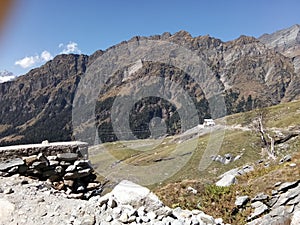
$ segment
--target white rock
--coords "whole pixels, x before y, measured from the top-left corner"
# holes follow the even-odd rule
[[[126,204],[132,205],[132,203],[135,204],[140,201],[140,200],[145,198],[150,194],[150,190],[148,188],[144,187],[141,186],[130,181],[124,180],[123,180],[112,190],[111,194],[116,198],[118,202],[125,205]]]
[[[108,215],[105,219],[106,222],[111,222],[113,219],[111,215]]]
[[[216,220],[215,218],[215,223],[218,224],[223,224],[223,219],[221,218],[217,218]]]
[[[239,207],[241,207],[246,204],[246,203],[249,199],[249,196],[239,196],[237,197],[236,198],[235,205]]]
[[[42,145],[49,145],[49,141],[48,140],[44,140],[43,142],[42,140]]]
[[[153,220],[158,216],[153,212],[152,211],[147,213],[147,217],[151,220]]]
[[[190,186],[187,188],[187,191],[192,193],[193,194],[197,194],[197,190]]]
[[[122,213],[119,219],[119,221],[123,223],[127,223],[128,221],[128,217],[127,213]]]
[[[15,209],[15,205],[8,201],[9,200],[4,199],[0,199],[0,224],[5,224],[5,221],[9,220],[11,217],[11,216]]]
[[[219,180],[216,184],[216,186],[223,186],[221,187],[229,186],[236,183],[236,179],[234,175],[233,175],[227,174],[229,175],[226,175]]]
[[[130,181],[124,180],[123,180],[113,189],[111,193],[115,198],[117,201],[123,205],[131,205],[137,208],[143,205],[145,206],[145,210],[148,211],[153,211],[158,209],[162,207],[164,205],[163,204],[156,195],[151,192],[148,188],[144,187],[141,186]]]
[[[204,213],[200,213],[202,214],[197,215],[197,218],[198,220],[203,222],[207,224],[215,224],[215,221],[213,217],[208,215]]]
[[[300,209],[296,210],[298,211],[295,211],[292,217],[292,220],[290,225],[299,225],[300,223]]]

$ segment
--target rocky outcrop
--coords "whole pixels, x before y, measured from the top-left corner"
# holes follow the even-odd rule
[[[57,141],[71,141],[72,127],[71,120],[72,116],[71,112],[74,95],[77,86],[86,69],[88,61],[88,56],[82,55],[71,55],[59,55],[39,68],[33,69],[25,75],[19,77],[12,81],[0,84],[0,146],[16,144],[41,143],[44,139],[52,142]]]
[[[15,224],[61,224],[94,225],[99,224],[104,225],[108,225],[112,224],[119,225],[125,224],[164,225],[170,224],[175,225],[191,224],[192,225],[224,225],[221,218],[216,219],[206,214],[199,210],[183,210],[180,208],[171,209],[167,207],[148,189],[128,181],[123,181],[116,186],[112,192],[101,197],[95,196],[86,201],[75,199],[68,199],[63,192],[55,190],[41,182],[18,176],[11,178],[0,178],[0,190],[5,190],[0,192],[0,203],[5,203],[5,205],[0,204],[0,224],[10,225]],[[9,187],[12,191],[4,193]]]
[[[300,181],[291,182],[279,183],[274,184],[275,188],[270,195],[262,193],[259,194],[250,200],[253,211],[249,216],[247,225],[262,225],[267,224],[271,225],[284,224],[296,224],[299,222],[300,200]],[[245,207],[246,201],[241,204],[241,197],[238,197],[236,203],[237,207],[241,210]]]
[[[296,24],[288,28],[280,30],[270,34],[265,34],[259,37],[259,41],[266,45],[268,48],[272,49],[277,52],[282,54],[288,58],[293,64],[296,72],[296,76],[292,78],[292,81],[286,91],[287,95],[292,96],[290,97],[299,95],[300,91],[299,86],[300,88],[300,83],[299,79],[300,73],[300,25]]]
[[[220,176],[219,175],[219,179],[216,183],[216,186],[223,186],[223,187],[232,185],[233,184],[237,183],[237,179],[236,177],[252,171],[254,170],[254,167],[250,165],[246,165],[240,168],[235,168],[226,172]]]
[[[296,24],[288,28],[277,31],[271,34],[265,34],[260,37],[259,36],[259,41],[263,43],[270,48],[271,48],[281,53],[292,60],[293,63],[297,72],[300,72],[300,25]]]

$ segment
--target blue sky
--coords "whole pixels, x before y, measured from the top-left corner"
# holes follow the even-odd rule
[[[166,31],[174,33],[180,30],[185,30],[196,36],[208,34],[224,41],[232,40],[243,34],[257,37],[265,33],[270,33],[280,29],[289,27],[295,24],[300,24],[300,1],[296,0],[205,0],[153,0],[149,1],[125,0],[47,0],[16,0],[15,4],[8,17],[5,26],[2,30],[0,41],[0,71],[5,69],[11,71],[17,75],[24,74],[31,69],[41,65],[56,55],[62,53],[78,53],[91,54],[99,49],[105,49],[113,45],[137,35],[145,36],[164,33]]]

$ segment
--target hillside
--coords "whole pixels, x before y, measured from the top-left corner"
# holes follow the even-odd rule
[[[39,143],[43,140],[56,141],[72,140],[76,138],[93,144],[98,139],[103,142],[129,139],[133,139],[133,135],[139,138],[147,138],[152,135],[151,130],[152,123],[160,128],[163,133],[170,135],[178,134],[194,126],[208,117],[218,118],[227,114],[231,114],[299,99],[299,76],[291,59],[268,47],[255,38],[243,36],[235,40],[227,42],[208,36],[192,37],[187,31],[180,31],[172,35],[168,33],[147,37],[135,37],[128,41],[123,42],[104,51],[99,50],[90,56],[82,55],[59,55],[39,68],[33,69],[29,73],[14,80],[0,84],[0,146],[25,143]],[[129,127],[116,133],[117,129],[113,129],[115,121],[122,121],[125,114],[128,118]],[[94,103],[94,98],[89,98],[91,90],[99,90]],[[185,114],[187,119],[190,113],[194,115],[192,122],[180,117]],[[122,119],[112,120],[112,109]],[[79,121],[72,122],[73,115],[79,112]],[[128,99],[137,99],[132,105],[126,103]],[[166,52],[170,52],[166,59],[159,60]],[[200,73],[194,73],[196,68],[200,66]],[[96,130],[99,137],[94,139]],[[117,125],[121,127],[127,125],[121,123]],[[127,59],[135,59],[131,63]],[[117,65],[123,61],[125,65]],[[155,122],[153,118],[161,118]],[[117,105],[118,99],[122,104]]]
[[[104,176],[113,183],[117,183],[124,178],[134,180],[150,187],[163,201],[167,205],[171,207],[181,207],[191,209],[200,209],[214,216],[223,218],[226,223],[239,225],[246,224],[246,219],[253,212],[249,203],[244,210],[236,211],[235,200],[238,195],[247,195],[253,198],[261,193],[271,194],[275,183],[296,181],[300,179],[299,169],[300,161],[300,155],[299,150],[300,146],[299,129],[300,116],[299,109],[300,101],[289,102],[266,108],[232,115],[216,121],[217,125],[215,128],[207,128],[193,129],[184,135],[179,135],[155,140],[151,139],[132,141],[123,141],[95,146],[89,149],[92,162],[100,177]],[[259,132],[255,126],[256,117],[263,111],[264,113],[264,123],[266,131],[270,133],[275,140],[276,161],[271,160],[263,149],[264,145],[261,140]],[[246,168],[250,170],[242,175],[236,177],[238,184],[227,187],[218,187],[213,184],[219,180],[221,174],[236,168]],[[215,140],[222,139],[221,144],[215,153],[208,150],[211,137]],[[229,163],[222,163],[218,161],[213,161],[211,157],[214,154],[220,156],[231,155],[232,159]],[[204,157],[209,165],[203,170],[199,170],[199,164]],[[291,155],[291,161],[282,161],[287,155]],[[196,190],[193,195],[192,190]],[[237,160],[233,160],[238,156]]]

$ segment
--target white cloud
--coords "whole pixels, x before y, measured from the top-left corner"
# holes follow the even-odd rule
[[[46,51],[43,51],[41,54],[40,58],[43,59],[41,60],[45,62],[50,60],[54,58],[53,57],[50,52]]]
[[[39,60],[39,56],[37,54],[36,56],[32,56],[28,57],[27,56],[22,59],[19,60],[15,62],[15,65],[18,65],[22,67],[23,68],[27,68],[31,67],[36,64]]]
[[[52,59],[53,57],[50,52],[46,51],[43,51],[39,57],[39,55],[31,56],[27,56],[21,59],[16,61],[15,64],[16,65],[21,66],[23,68],[29,68],[34,66],[39,63],[43,63],[48,61]]]
[[[40,55],[37,54],[33,56],[27,56],[23,58],[16,61],[15,64],[16,65],[21,67],[25,69],[28,68],[36,66],[42,63],[44,63],[52,59],[53,59],[53,57],[49,51],[44,50]],[[62,54],[68,54],[72,53],[79,54],[81,53],[81,51],[78,47],[78,43],[74,42],[71,41],[67,44],[62,43],[58,45],[58,47],[63,50],[59,53]]]
[[[70,42],[66,45],[62,43],[58,45],[60,46],[57,47],[64,49],[61,52],[61,54],[68,54],[72,53],[79,54],[81,53],[81,51],[78,47],[78,44],[74,42]]]

